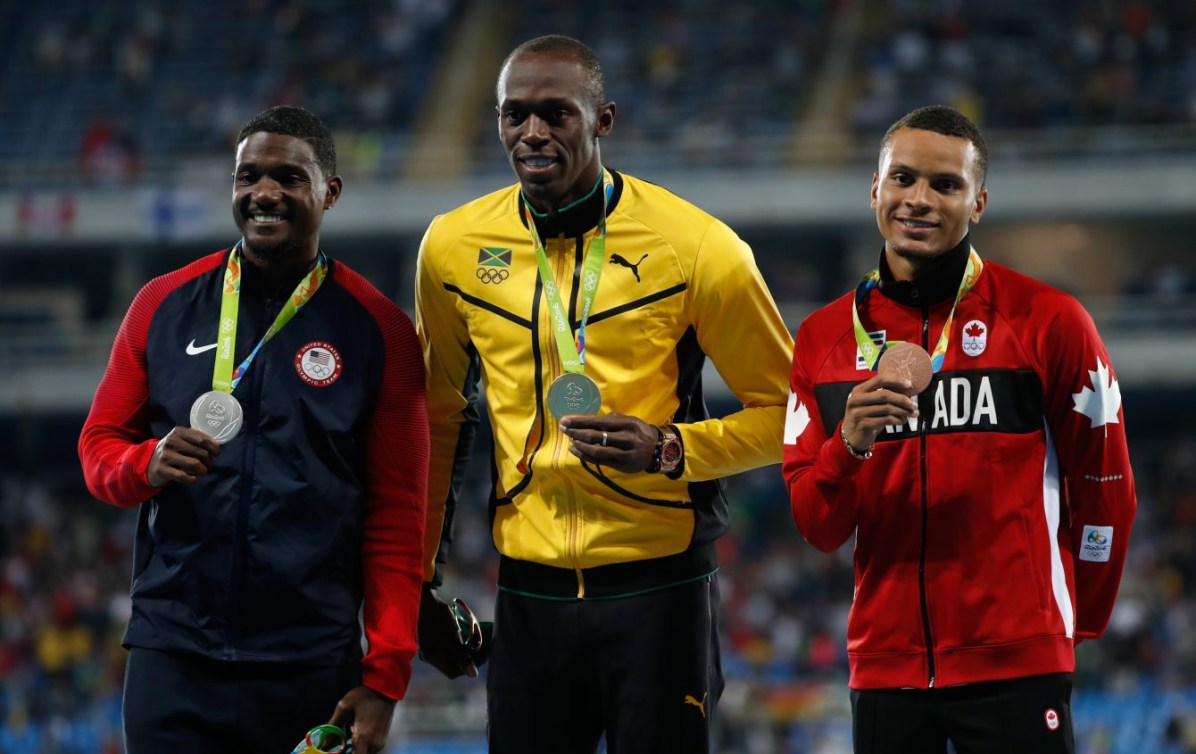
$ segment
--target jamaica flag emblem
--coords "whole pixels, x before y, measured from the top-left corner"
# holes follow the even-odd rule
[[[478,279],[487,284],[499,284],[508,278],[512,257],[512,250],[507,248],[493,247],[484,247],[479,249],[478,266],[476,273]]]

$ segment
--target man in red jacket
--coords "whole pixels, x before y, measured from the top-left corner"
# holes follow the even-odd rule
[[[885,243],[878,265],[853,291],[814,313],[798,329],[792,373],[783,467],[795,523],[808,542],[830,553],[855,535],[855,594],[847,632],[856,753],[944,752],[949,739],[958,752],[1074,752],[1070,699],[1075,643],[1102,635],[1116,597],[1136,504],[1116,374],[1092,320],[1073,297],[981,257],[969,242],[969,227],[980,220],[987,203],[985,141],[974,124],[952,108],[934,106],[913,111],[895,123],[884,136],[870,198]]]

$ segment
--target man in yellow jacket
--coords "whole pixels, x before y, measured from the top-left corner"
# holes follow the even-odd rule
[[[488,681],[490,752],[593,752],[603,734],[619,752],[707,752],[710,714],[722,687],[718,650],[715,540],[726,530],[728,514],[721,478],[779,461],[793,342],[746,245],[725,224],[662,188],[602,166],[598,141],[613,129],[616,107],[605,99],[601,64],[588,46],[568,37],[548,36],[525,42],[508,55],[497,81],[498,131],[519,182],[433,219],[421,245],[416,284],[417,323],[427,366],[432,455],[420,642],[422,656],[451,677],[478,672],[448,606],[437,595],[460,475],[476,428],[476,385],[484,388],[494,442],[495,486],[491,501],[492,536],[501,556]],[[709,356],[743,408],[720,419],[707,416],[700,375]]]

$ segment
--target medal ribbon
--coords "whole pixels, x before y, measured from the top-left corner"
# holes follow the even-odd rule
[[[239,309],[239,299],[241,284],[241,274],[240,241],[231,250],[225,272],[220,311],[220,320],[212,384],[214,390],[230,393],[234,390],[260,349],[286,325],[311,298],[322,284],[326,276],[328,264],[324,255],[320,251],[310,272],[300,281],[263,337],[240,365],[233,369],[235,338]]]
[[[605,260],[607,208],[614,189],[613,180],[608,171],[602,169],[601,181],[603,202],[597,233],[591,242],[582,264],[580,325],[575,340],[569,322],[569,318],[549,264],[543,244],[536,227],[530,203],[524,198],[524,216],[531,235],[540,275],[550,313],[551,325],[563,367],[567,372],[582,373],[585,362],[585,327],[597,290]]]
[[[348,743],[348,737],[345,731],[338,726],[325,724],[315,727],[309,731],[302,742],[295,749],[291,754],[339,754],[346,751]]]
[[[607,212],[614,188],[612,176],[603,167],[601,177],[603,202],[597,230],[583,261],[581,309],[580,325],[575,342],[571,334],[568,317],[534,221],[534,214],[527,199],[523,198],[523,212],[536,255],[539,274],[545,292],[558,352],[564,369],[569,372],[583,373],[585,360],[585,327],[596,293],[605,259]],[[537,405],[537,417],[526,439],[523,453],[517,466],[521,473],[528,473],[530,459],[543,437],[543,417],[541,407]],[[570,206],[574,206],[588,196]]]
[[[858,310],[880,281],[879,269],[874,269],[865,275],[857,287],[854,298],[852,311],[854,332],[858,347],[870,370],[875,370],[880,356],[888,346],[902,341],[887,341],[879,347],[869,336],[861,321]],[[933,372],[938,374],[944,361],[949,342],[954,315],[959,302],[964,295],[973,288],[983,270],[983,262],[974,248],[970,248],[968,261],[953,304],[931,356]]]

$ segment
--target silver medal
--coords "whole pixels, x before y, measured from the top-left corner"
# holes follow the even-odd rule
[[[190,412],[190,426],[211,435],[219,444],[225,444],[233,439],[241,430],[243,418],[243,411],[238,401],[229,393],[214,390],[203,394],[193,403]]]

